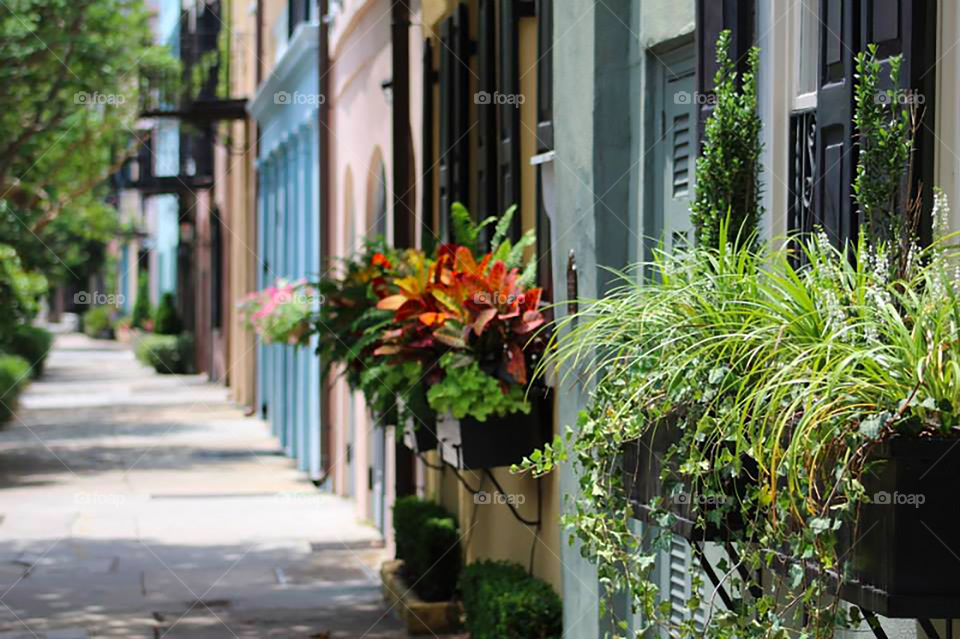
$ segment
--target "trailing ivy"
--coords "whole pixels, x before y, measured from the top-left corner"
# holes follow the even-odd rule
[[[731,33],[725,29],[719,36],[716,47],[717,72],[715,78],[714,106],[705,124],[702,155],[698,158],[696,166],[696,195],[691,208],[691,216],[698,244],[705,246],[717,246],[721,224],[729,217],[732,239],[752,237],[764,210],[760,202],[761,186],[759,177],[762,146],[760,137],[762,124],[757,111],[757,89],[756,78],[760,51],[755,46],[748,52],[747,67],[739,83],[734,61],[729,56]]]

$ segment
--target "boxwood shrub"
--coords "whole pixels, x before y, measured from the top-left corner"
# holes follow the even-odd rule
[[[142,362],[152,367],[159,373],[187,373],[191,371],[193,356],[193,342],[192,335],[186,333],[178,335],[145,335],[136,346],[136,356]]]
[[[404,576],[421,598],[427,601],[442,601],[451,599],[456,588],[461,566],[461,551],[459,543],[459,532],[456,519],[441,505],[413,496],[406,496],[395,501],[393,521],[397,558],[404,560]]]
[[[480,561],[464,567],[459,583],[466,619],[465,625],[473,639],[548,639],[562,637],[562,604],[559,597],[549,584],[527,574],[524,568],[518,564],[502,561]]]
[[[167,335],[174,335],[180,333],[182,329],[182,324],[176,309],[175,301],[172,293],[167,292],[163,295],[159,304],[155,312],[153,329],[156,334]]]
[[[17,402],[17,397],[29,380],[30,363],[25,359],[17,355],[4,354],[0,356],[0,423],[7,421],[13,415]]]
[[[111,316],[114,308],[107,306],[97,306],[89,309],[82,315],[83,330],[85,334],[92,338],[103,338],[110,339],[113,337],[112,332],[112,325]]]
[[[8,353],[22,357],[32,366],[31,377],[38,377],[42,374],[46,358],[51,348],[53,341],[53,335],[45,329],[27,324],[22,324],[15,328],[4,349]]]

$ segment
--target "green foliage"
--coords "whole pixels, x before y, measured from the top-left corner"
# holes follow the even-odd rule
[[[580,541],[584,555],[595,562],[609,602],[624,592],[649,625],[677,637],[768,637],[770,628],[783,628],[784,635],[830,637],[849,622],[836,596],[836,584],[826,574],[841,561],[836,530],[856,525],[858,506],[866,499],[861,481],[876,442],[895,437],[957,437],[960,431],[960,289],[951,276],[960,257],[945,237],[918,255],[906,280],[891,279],[884,247],[861,242],[847,251],[833,248],[823,233],[793,244],[805,253],[801,268],[788,250],[767,253],[727,243],[721,230],[721,243],[672,255],[658,254],[656,262],[637,267],[653,276],[642,280],[625,273],[622,286],[605,299],[582,302],[582,312],[561,322],[551,353],[540,369],[597,381],[588,407],[574,429],[522,464],[538,474],[570,459],[575,466],[581,489],[564,521]],[[748,575],[765,574],[761,596],[738,599],[739,610],[730,612],[694,595],[687,605],[704,611],[707,627],[699,628],[692,614],[677,624],[662,610],[654,569],[655,551],[670,538],[665,531],[652,548],[643,546],[631,522],[635,515],[618,468],[624,447],[659,428],[672,428],[678,437],[660,461],[664,491],[647,505],[666,531],[676,515],[671,505],[677,490],[711,498],[711,507],[693,509],[696,530],[715,526],[736,543]],[[775,569],[769,548],[787,549],[821,572],[785,572]],[[727,591],[743,593],[760,584],[731,570]],[[796,603],[804,605],[804,616],[791,613]]]
[[[0,354],[0,423],[7,421],[13,415],[17,402],[17,397],[29,380],[30,376],[30,365],[28,361],[17,355],[6,355]]]
[[[15,328],[12,335],[3,350],[23,358],[32,365],[31,374],[34,379],[42,374],[45,362],[53,343],[53,335],[45,329],[27,324],[22,324]]]
[[[153,367],[158,373],[167,374],[182,374],[191,372],[193,364],[193,336],[187,332],[176,335],[165,335],[157,334],[145,335],[136,346],[136,358],[145,364]]]
[[[490,241],[491,263],[499,260],[504,262],[509,269],[518,268],[524,270],[520,281],[525,287],[534,286],[536,277],[536,260],[524,260],[525,251],[536,244],[535,230],[531,229],[524,234],[515,245],[508,237],[513,224],[513,219],[517,211],[517,205],[512,205],[500,216],[490,216],[478,223],[474,223],[471,215],[463,204],[456,202],[451,205],[452,231],[455,243],[469,248],[473,254],[478,256],[487,252],[483,240],[484,231],[489,225],[494,225],[494,234]]]
[[[147,321],[151,318],[153,313],[151,307],[149,296],[149,280],[146,271],[139,273],[138,281],[137,298],[133,306],[130,326],[133,328],[145,329]]]
[[[431,386],[427,392],[427,397],[431,408],[439,414],[451,414],[458,419],[469,416],[483,423],[491,415],[501,416],[517,412],[529,413],[531,408],[525,397],[525,388],[517,384],[507,385],[505,391],[499,380],[483,371],[478,363],[471,358],[449,351],[440,358],[440,365],[444,373],[444,378]]]
[[[180,333],[182,329],[182,325],[175,305],[174,298],[172,293],[167,292],[163,294],[161,301],[155,312],[154,319],[154,332],[159,335],[175,335]]]
[[[14,248],[5,244],[0,244],[0,307],[3,311],[0,315],[0,341],[9,337],[17,325],[32,318],[36,311],[36,297],[46,289],[46,279],[42,276],[25,270]]]
[[[405,576],[421,598],[428,601],[448,600],[452,597],[460,573],[461,557],[458,528],[454,517],[440,505],[414,496],[401,497],[395,502],[393,519],[396,545],[396,557],[404,561]]]
[[[110,306],[95,306],[88,309],[83,315],[83,330],[86,335],[93,338],[112,338],[112,316],[115,311],[114,307]]]
[[[419,532],[412,557],[410,571],[415,579],[415,590],[421,598],[427,601],[443,601],[451,599],[456,588],[461,566],[460,535],[455,517],[449,515],[444,517],[432,517],[423,521],[422,528]]]
[[[17,251],[26,270],[43,275],[53,283],[82,282],[104,262],[104,243],[115,227],[115,211],[103,203],[108,178],[135,147],[130,132],[137,120],[139,70],[173,68],[177,65],[168,49],[153,45],[148,8],[141,0],[10,0],[0,15],[0,58],[19,62],[0,67],[0,176],[0,237]]]
[[[715,105],[705,125],[702,155],[698,158],[696,166],[696,196],[690,209],[698,245],[713,247],[719,241],[721,224],[729,218],[730,238],[741,242],[754,237],[763,211],[761,203],[760,160],[762,149],[761,133],[762,123],[757,111],[757,91],[756,78],[760,51],[754,46],[748,54],[747,69],[738,85],[738,75],[729,54],[731,34],[725,29],[719,36],[716,47],[718,67],[715,78]]]
[[[919,215],[918,203],[913,201],[905,179],[911,159],[915,130],[919,122],[915,108],[915,96],[900,87],[901,56],[893,56],[889,61],[890,82],[894,88],[883,90],[880,86],[884,66],[877,58],[877,44],[870,44],[866,51],[860,52],[857,56],[854,123],[856,127],[859,152],[853,191],[862,216],[863,224],[862,228],[870,241],[886,244],[891,252],[891,267],[903,271],[916,238],[916,226]]]
[[[466,566],[461,574],[460,585],[466,618],[466,627],[473,639],[549,639],[562,637],[562,604],[560,598],[547,583],[528,575],[520,565],[507,562],[481,561]]]

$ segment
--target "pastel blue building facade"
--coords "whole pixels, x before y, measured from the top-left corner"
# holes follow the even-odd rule
[[[261,133],[258,157],[258,290],[272,285],[279,279],[316,281],[321,265],[317,117],[319,101],[316,65],[318,26],[313,21],[298,24],[284,53],[250,105],[249,110],[260,126]],[[296,347],[258,342],[257,391],[259,412],[267,419],[286,452],[314,480],[322,479],[321,396],[319,361],[314,353],[315,345]]]

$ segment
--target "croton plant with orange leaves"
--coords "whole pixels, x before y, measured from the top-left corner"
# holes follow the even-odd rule
[[[531,285],[536,271],[523,257],[535,240],[531,232],[514,243],[507,238],[515,208],[498,217],[475,223],[465,208],[456,203],[451,210],[453,242],[440,245],[432,255],[415,249],[399,250],[388,247],[382,240],[367,243],[363,250],[344,262],[341,268],[315,285],[323,300],[312,323],[324,372],[330,372],[332,364],[339,364],[338,372],[345,375],[352,388],[362,390],[371,408],[389,414],[392,408],[428,402],[431,410],[484,421],[491,416],[531,410],[526,397],[533,367],[542,354],[546,341],[538,329],[545,325],[540,289]],[[494,230],[488,242],[483,237],[487,226]]]

